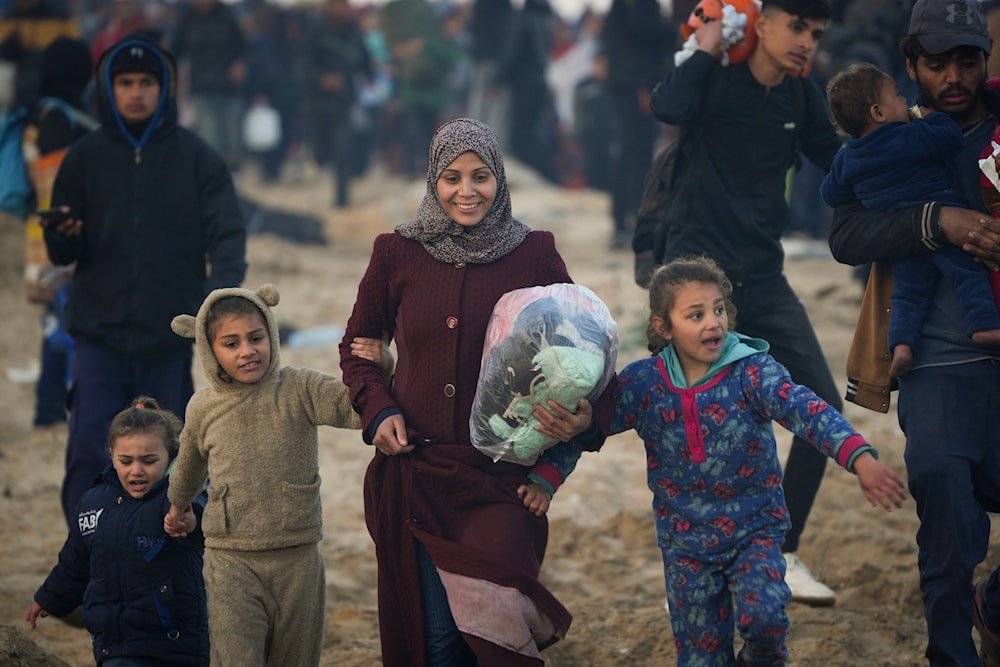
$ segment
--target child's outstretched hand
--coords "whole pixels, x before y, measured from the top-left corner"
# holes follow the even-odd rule
[[[36,619],[39,617],[45,617],[49,616],[49,612],[43,608],[36,602],[32,602],[26,613],[26,620],[34,630],[36,627]]]
[[[891,512],[893,507],[900,509],[905,499],[905,485],[897,474],[874,458],[871,453],[866,451],[859,455],[855,461],[853,466],[863,492],[872,507],[880,505],[887,511]]]
[[[185,537],[196,529],[197,525],[197,519],[194,513],[192,505],[188,504],[183,510],[172,504],[164,520],[164,530],[168,536],[177,538],[181,537]]]
[[[362,358],[376,363],[381,366],[388,376],[393,372],[395,360],[387,344],[384,340],[380,339],[361,337],[357,337],[353,339],[350,347],[353,354]]]
[[[528,483],[518,487],[517,492],[518,496],[523,502],[526,508],[533,514],[540,517],[546,514],[551,502],[551,498],[546,490],[540,485],[533,483]]]

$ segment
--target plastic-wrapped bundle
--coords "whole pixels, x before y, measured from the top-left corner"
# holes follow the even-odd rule
[[[536,403],[545,405],[550,398],[572,411],[582,397],[592,401],[601,394],[614,374],[619,344],[617,326],[604,303],[589,289],[580,285],[560,284],[512,290],[498,300],[488,325],[479,379],[470,422],[472,444],[495,461],[503,460],[528,465],[534,464],[540,453],[557,442],[534,429],[538,423],[531,415]]]

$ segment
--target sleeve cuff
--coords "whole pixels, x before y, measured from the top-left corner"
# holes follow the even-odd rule
[[[866,451],[871,453],[874,458],[878,458],[877,450],[870,445],[859,435],[853,435],[846,440],[841,447],[838,453],[837,460],[839,465],[850,472],[854,473],[853,464],[857,457]]]
[[[928,202],[921,209],[921,235],[924,245],[932,250],[944,247],[948,245],[948,241],[940,225],[940,214],[942,206],[941,202]]]
[[[374,436],[381,423],[390,416],[397,414],[402,414],[401,409],[395,406],[384,408],[379,412],[368,426],[362,433],[364,442],[370,445],[373,443]]]
[[[538,484],[547,490],[552,497],[556,490],[560,487],[563,482],[562,476],[556,467],[548,463],[540,463],[535,466],[529,474],[528,477],[531,481]]]

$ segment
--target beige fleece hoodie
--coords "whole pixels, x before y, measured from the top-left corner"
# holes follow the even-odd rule
[[[278,289],[266,284],[256,292],[235,287],[212,291],[196,315],[178,315],[171,324],[174,331],[182,336],[195,338],[197,352],[210,385],[196,392],[187,407],[180,452],[171,475],[169,498],[173,504],[185,508],[209,481],[209,500],[202,520],[207,547],[249,551],[271,550],[318,542],[322,536],[317,426],[323,424],[342,428],[361,429],[360,420],[350,405],[348,389],[339,378],[313,369],[280,367],[278,330],[271,308],[279,302]],[[226,296],[240,296],[255,303],[264,316],[270,335],[271,362],[264,376],[257,383],[223,382],[217,375],[218,365],[207,336],[206,316],[213,303]]]

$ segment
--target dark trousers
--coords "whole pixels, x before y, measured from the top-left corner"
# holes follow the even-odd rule
[[[559,177],[555,167],[555,162],[558,151],[557,136],[558,130],[551,121],[552,102],[548,88],[542,85],[516,83],[511,86],[512,98],[510,124],[510,154],[552,183],[559,183]]]
[[[476,667],[478,661],[455,624],[445,590],[433,561],[422,544],[418,540],[416,545],[424,619],[424,632],[428,667]]]
[[[580,137],[578,141],[581,150],[584,174],[587,186],[593,189],[606,192],[610,190],[611,174],[611,139],[602,132],[598,132],[591,135]]]
[[[170,410],[183,420],[186,405],[194,391],[190,358],[182,360],[148,360],[123,357],[98,344],[83,340],[76,340],[72,364],[73,383],[70,392],[69,436],[65,459],[65,476],[62,488],[62,506],[69,526],[74,529],[76,505],[110,461],[107,449],[107,433],[114,416],[140,394],[155,398],[162,407]]]
[[[805,309],[783,275],[749,284],[740,284],[734,287],[734,302],[737,308],[737,330],[747,335],[762,338],[770,343],[770,354],[787,369],[796,383],[809,387],[838,411],[843,410],[843,402]],[[792,441],[790,452],[785,465],[782,484],[791,524],[783,548],[786,553],[795,552],[826,467],[827,456],[805,440],[796,436]]]
[[[349,202],[349,189],[351,180],[355,173],[354,140],[349,116],[342,114],[338,115],[313,113],[309,115],[308,134],[315,161],[321,166],[330,166],[334,169],[335,205],[341,207],[347,206]]]
[[[46,306],[46,310],[42,317],[43,337],[40,358],[40,374],[36,384],[36,393],[34,425],[45,426],[65,422],[67,418],[67,404],[70,364],[73,346],[72,339],[65,330],[64,313],[65,295],[59,295]]]
[[[973,622],[973,569],[986,558],[990,535],[990,520],[986,512],[1000,512],[1000,362],[988,361],[918,368],[899,379],[898,421],[906,437],[905,458],[909,490],[915,500],[920,524],[917,532],[918,562],[928,637],[926,656],[931,667],[969,667],[981,665],[971,634]],[[985,606],[994,628],[1000,620],[1000,575],[996,570],[988,577],[984,591]]]
[[[938,281],[942,278],[950,282],[958,298],[967,335],[976,332],[1000,328],[1000,320],[987,268],[958,247],[946,246],[925,256],[897,260],[892,263],[893,287],[889,339],[890,351],[896,344],[906,344],[916,348],[924,320],[930,308]]]
[[[616,114],[616,126],[618,133],[617,149],[611,170],[611,187],[612,213],[615,231],[633,231],[635,218],[640,204],[645,178],[652,162],[655,138],[659,125],[653,116],[640,110],[637,87],[610,87]]]
[[[433,111],[410,105],[400,110],[399,121],[401,126],[400,141],[402,153],[400,169],[404,176],[411,178],[419,178],[425,176],[428,165],[427,161],[428,147],[438,125],[438,114]]]

